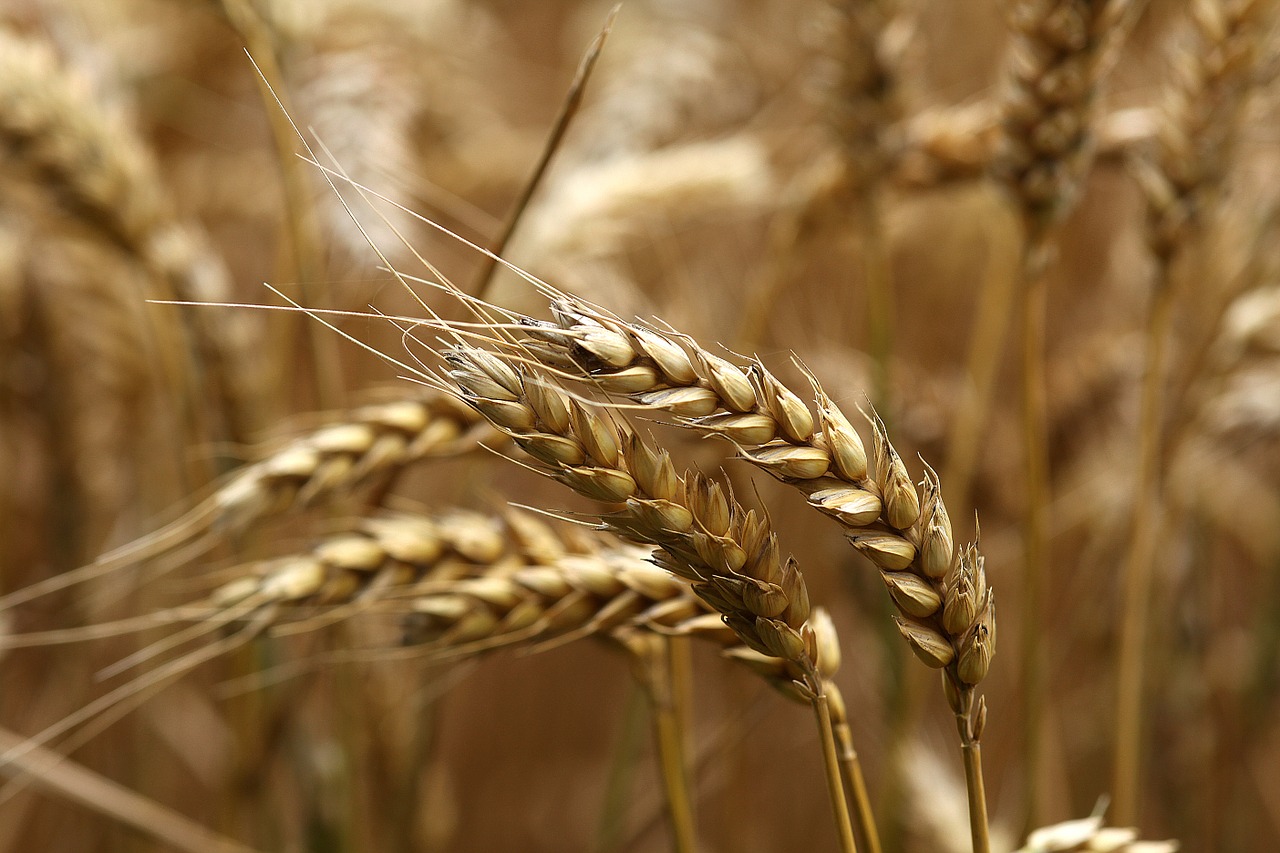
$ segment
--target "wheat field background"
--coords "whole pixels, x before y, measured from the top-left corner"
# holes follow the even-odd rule
[[[6,0],[0,25],[0,851],[271,850],[641,851],[675,849],[662,744],[682,744],[698,850],[838,850],[817,732],[778,669],[759,676],[722,658],[733,638],[674,640],[666,680],[655,679],[649,634],[627,621],[653,598],[702,607],[683,586],[653,588],[636,554],[579,523],[599,506],[528,470],[529,457],[409,368],[478,379],[431,354],[441,330],[406,331],[380,314],[426,319],[426,310],[386,268],[450,281],[514,313],[550,319],[546,294],[414,214],[487,248],[514,222],[503,257],[560,289],[737,365],[754,359],[810,404],[810,373],[873,447],[859,408],[880,415],[912,483],[936,470],[957,546],[979,537],[1004,639],[979,676],[991,850],[1016,850],[1032,829],[1092,815],[1191,851],[1262,851],[1280,847],[1280,329],[1278,46],[1275,0],[920,2],[916,0],[629,0],[617,15],[544,176],[532,178],[579,64],[611,12],[609,3],[435,0]],[[708,440],[636,402],[613,413],[766,515],[839,637],[838,687],[885,852],[971,850],[966,781],[952,710],[890,617],[911,613],[893,571],[795,492],[804,471],[749,464],[752,444]],[[409,581],[443,583],[571,558],[607,575],[562,641],[485,649],[498,624],[401,594]],[[1096,846],[1040,835],[1025,850],[1163,850],[1082,830]],[[444,320],[474,321],[455,296],[422,286],[421,299]],[[170,303],[286,304],[318,310],[363,348],[303,313]],[[306,572],[327,572],[325,594],[280,592]],[[226,585],[252,576],[278,599],[233,598]],[[523,590],[548,619],[568,613]],[[956,631],[944,651],[969,654]]]

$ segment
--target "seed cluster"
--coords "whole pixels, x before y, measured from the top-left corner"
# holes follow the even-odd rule
[[[653,447],[627,425],[594,411],[543,379],[488,351],[463,346],[446,352],[450,376],[465,400],[546,467],[543,472],[588,498],[620,506],[600,518],[604,527],[629,540],[658,547],[654,562],[690,582],[695,593],[723,616],[724,621],[751,650],[794,664],[812,689],[834,669],[820,660],[821,645],[810,622],[811,608],[803,577],[792,559],[782,559],[776,539],[764,516],[741,507],[721,485],[697,472],[678,475],[667,452]],[[607,352],[607,335],[598,341]]]
[[[996,645],[994,597],[986,582],[983,558],[974,544],[957,550],[937,477],[928,469],[918,491],[879,418],[869,416],[874,438],[871,457],[855,428],[814,379],[815,406],[813,410],[756,360],[743,368],[710,353],[686,336],[626,322],[568,298],[553,302],[554,322],[524,320],[532,339],[526,351],[552,369],[624,395],[642,406],[665,410],[687,427],[732,441],[746,460],[806,494],[812,506],[842,523],[853,546],[878,567],[898,612],[896,625],[919,658],[932,667],[946,670],[949,683],[947,693],[956,714],[970,714],[974,687],[986,676]]]

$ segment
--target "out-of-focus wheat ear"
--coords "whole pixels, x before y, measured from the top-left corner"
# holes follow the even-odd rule
[[[1047,231],[1073,208],[1096,148],[1095,128],[1100,86],[1118,46],[1126,36],[1134,4],[1132,0],[1022,0],[1011,10],[1012,39],[1001,103],[1002,128],[1001,145],[992,166],[1026,219],[1029,243],[1038,251]]]
[[[924,109],[899,122],[894,132],[900,152],[891,179],[899,186],[915,190],[928,189],[962,181],[978,179],[987,175],[1000,139],[1000,110],[997,102],[993,99],[961,106],[940,106]]]
[[[1275,4],[1266,0],[1194,0],[1188,6],[1190,30],[1171,53],[1172,77],[1163,88],[1156,112],[1157,129],[1151,145],[1132,158],[1148,202],[1148,242],[1159,263],[1166,265],[1181,246],[1190,245],[1206,216],[1211,214],[1238,146],[1242,120],[1254,88],[1261,83],[1267,61],[1274,59],[1265,52],[1276,18]],[[1167,286],[1167,282],[1157,281],[1157,286]]]
[[[39,365],[27,383],[12,384],[0,405],[14,420],[3,426],[12,452],[28,441],[25,465],[14,455],[3,465],[18,505],[10,519],[13,531],[28,531],[27,536],[4,537],[27,554],[9,566],[41,566],[54,572],[66,571],[93,557],[118,528],[133,524],[147,511],[171,503],[206,475],[187,466],[189,433],[173,407],[163,348],[170,339],[154,336],[175,332],[154,327],[155,312],[142,303],[137,288],[145,280],[135,266],[95,235],[40,228],[37,212],[15,246],[11,281],[16,299],[6,307],[19,310],[9,315],[20,351],[0,355],[7,363]],[[11,589],[37,579],[18,572],[8,579]],[[25,470],[25,483],[11,481]]]
[[[214,529],[239,530],[269,515],[350,495],[360,488],[392,476],[412,464],[426,459],[454,457],[478,447],[482,441],[496,437],[471,411],[448,396],[428,393],[422,396],[360,407],[340,414],[315,430],[296,437],[235,475],[211,497]]]
[[[200,554],[220,537],[239,534],[272,515],[352,497],[373,484],[384,483],[412,465],[426,460],[451,458],[475,449],[483,442],[501,440],[473,411],[447,395],[429,392],[419,397],[370,405],[341,413],[332,421],[295,437],[240,471],[190,511],[159,530],[99,557],[95,562],[0,596],[0,611],[63,588],[187,548]]]
[[[1174,78],[1164,87],[1156,145],[1135,160],[1135,168],[1148,200],[1148,240],[1156,260],[1154,288],[1145,336],[1145,370],[1142,384],[1131,532],[1123,568],[1123,611],[1117,683],[1114,778],[1115,816],[1122,823],[1137,822],[1143,730],[1141,715],[1151,586],[1159,534],[1159,520],[1165,500],[1159,477],[1164,448],[1166,354],[1174,312],[1174,259],[1197,245],[1231,163],[1240,132],[1240,122],[1265,61],[1274,61],[1263,51],[1267,39],[1274,36],[1276,3],[1259,0],[1232,2],[1196,0],[1188,8],[1195,35],[1173,53]]]
[[[264,626],[279,634],[312,631],[369,609],[414,610],[406,603],[442,586],[483,576],[491,579],[508,577],[531,565],[574,566],[583,583],[598,581],[611,571],[597,541],[588,554],[573,553],[570,542],[560,542],[552,555],[547,542],[558,534],[527,514],[510,511],[501,517],[456,509],[429,515],[387,514],[362,518],[353,529],[324,537],[304,551],[236,567],[219,574],[232,576],[199,600],[160,611],[151,618],[137,618],[114,624],[6,638],[8,644],[34,645],[43,642],[71,642],[109,633],[126,633],[160,625],[193,622],[193,627],[153,644],[103,670],[102,677],[108,677],[164,653],[208,632],[201,627],[269,617]],[[648,576],[634,581],[655,602],[682,589],[666,573],[644,563]],[[677,617],[674,606],[665,613],[668,619]],[[632,563],[641,558],[632,552]]]
[[[669,456],[606,411],[588,407],[549,382],[548,378],[474,347],[456,347],[445,352],[449,377],[462,398],[542,464],[541,473],[566,485],[586,498],[622,507],[600,517],[603,527],[632,542],[656,546],[654,562],[674,575],[689,580],[695,593],[722,614],[724,621],[747,646],[763,654],[792,662],[805,677],[794,684],[813,705],[822,738],[829,793],[843,850],[856,848],[842,781],[827,698],[817,665],[808,590],[794,560],[782,559],[775,536],[765,518],[743,507],[718,483],[695,471],[677,475]],[[703,366],[733,408],[741,410],[755,406],[756,395],[745,375],[721,359],[702,353]],[[628,339],[598,324],[586,341],[597,353],[620,366],[629,356]]]
[[[1137,829],[1105,826],[1101,816],[1067,821],[1033,830],[1028,836],[1027,842],[1014,853],[1071,853],[1077,851],[1106,851],[1110,853],[1176,853],[1180,848],[1178,841],[1140,841]]]
[[[909,25],[894,0],[830,0],[819,9],[814,28],[820,40],[814,74],[821,119],[830,142],[832,166],[823,157],[801,177],[770,232],[770,257],[765,261],[744,310],[735,344],[742,349],[760,344],[779,299],[794,275],[788,268],[797,251],[828,226],[859,235],[870,349],[875,368],[875,401],[888,409],[887,373],[892,341],[892,284],[883,221],[883,183],[894,167],[898,148],[889,133],[903,114],[898,79]]]
[[[7,164],[39,179],[73,216],[120,247],[153,276],[155,287],[135,298],[154,297],[187,301],[231,301],[231,288],[227,269],[195,228],[176,219],[154,163],[142,140],[122,121],[107,114],[88,92],[86,82],[60,64],[47,45],[0,31],[0,141]],[[208,371],[228,437],[247,442],[273,408],[263,384],[270,372],[261,368],[258,321],[247,312],[206,309],[183,312],[198,365],[176,367],[169,381],[181,391],[188,371]],[[198,393],[184,390],[186,403],[194,413],[202,410]]]
[[[1100,87],[1132,20],[1133,0],[1021,0],[1011,11],[1012,39],[1001,101],[1002,119],[1001,147],[992,165],[996,177],[1006,188],[1024,223],[1020,289],[1016,295],[1021,307],[1021,413],[1026,485],[1023,530],[1025,557],[1022,721],[1026,728],[1024,755],[1028,778],[1026,826],[1033,826],[1039,804],[1042,743],[1040,732],[1045,690],[1041,619],[1044,580],[1048,572],[1049,477],[1045,369],[1045,332],[1047,305],[1047,275],[1058,226],[1075,205],[1092,164]],[[974,404],[961,411],[954,435],[971,442],[980,440],[999,360],[988,355],[989,349],[1003,350],[1003,335],[991,339],[974,337],[968,363],[987,372],[969,377],[975,386]],[[976,458],[972,447],[956,447],[952,451],[962,458]],[[1007,316],[1012,306],[1003,304],[999,313]],[[956,485],[967,494],[967,481]],[[1015,292],[1001,289],[1006,300]]]
[[[931,189],[954,183],[980,179],[991,174],[1003,141],[1001,100],[995,97],[969,104],[930,107],[908,116],[893,130],[894,144],[899,150],[891,180],[900,188],[913,190]],[[1129,158],[1134,150],[1154,139],[1158,132],[1158,125],[1151,107],[1120,108],[1097,118],[1095,130],[1095,156],[1098,160],[1115,161]]]

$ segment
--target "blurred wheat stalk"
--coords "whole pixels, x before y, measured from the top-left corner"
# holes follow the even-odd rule
[[[656,777],[676,850],[717,842],[886,849],[1033,850],[1171,850],[1093,818],[1031,829],[1089,809],[1111,764],[1116,821],[1208,849],[1257,849],[1276,844],[1275,693],[1280,601],[1276,439],[1280,432],[1274,152],[1256,142],[1274,113],[1275,1],[1195,0],[1177,9],[1120,0],[1022,0],[998,11],[872,0],[752,6],[640,4],[623,12],[586,98],[575,83],[565,140],[539,149],[563,78],[605,10],[570,2],[498,13],[481,4],[239,3],[180,10],[132,0],[66,12],[107,36],[96,49],[51,11],[18,3],[0,31],[0,515],[0,655],[11,685],[0,698],[3,735],[0,849],[95,849],[112,844],[61,825],[59,807],[20,793],[32,782],[175,845],[430,849],[535,843],[537,817],[501,836],[459,812],[448,786],[481,785],[456,750],[487,738],[447,731],[452,707],[474,714],[503,696],[441,695],[484,651],[553,649],[592,636],[624,651],[649,710]],[[270,278],[305,308],[366,313],[370,292],[337,286],[351,272],[368,279],[368,242],[395,273],[373,320],[318,313],[429,384],[349,409],[340,402],[375,371],[339,365],[318,321],[300,348],[298,315],[148,306],[145,300],[260,301],[240,280]],[[792,753],[776,769],[727,746],[739,707],[726,692],[714,727],[690,710],[733,678],[701,664],[696,647],[713,649],[813,709],[825,772],[803,773]],[[965,771],[918,758],[942,721],[895,658],[901,647],[940,672]],[[315,152],[355,216],[321,195],[325,181],[292,153],[291,130],[237,51],[248,42],[268,81],[328,146]],[[625,734],[611,759],[564,750],[539,770],[574,787],[610,762],[620,789],[643,783]],[[551,655],[515,663],[500,695],[558,674],[601,721],[608,691]],[[606,850],[645,830],[639,801],[602,807],[598,837],[566,806],[559,830]],[[559,288],[482,258],[409,214],[412,207],[481,245],[497,247]],[[586,503],[519,479],[479,447],[531,459]],[[198,794],[168,797],[156,742],[199,779]],[[799,503],[838,523],[855,550],[834,550]],[[743,820],[716,819],[716,800],[775,803]],[[995,660],[995,584],[1003,619],[1022,641]],[[496,495],[567,518],[569,526],[493,507]],[[783,725],[745,743],[781,751],[802,736]],[[275,438],[235,472],[223,467],[269,425]],[[233,748],[208,749],[176,718],[198,719]],[[982,552],[955,539],[976,508],[983,518]],[[216,699],[215,678],[264,685],[233,701]],[[317,402],[337,409],[287,429],[273,422]],[[850,422],[861,393],[870,393],[867,446]],[[102,106],[111,90],[140,95],[135,115]],[[461,297],[450,280],[486,281],[488,304]],[[60,691],[35,689],[55,664],[71,673]],[[1229,593],[1245,577],[1256,594],[1246,614]],[[730,758],[756,770],[706,782]],[[134,708],[145,723],[103,731]],[[824,786],[837,832],[817,816]],[[1022,337],[1016,359],[1003,353],[1013,325]],[[1020,394],[1002,393],[1007,371],[1020,373]],[[542,67],[527,56],[534,43],[554,56]],[[406,199],[398,208],[353,182]]]

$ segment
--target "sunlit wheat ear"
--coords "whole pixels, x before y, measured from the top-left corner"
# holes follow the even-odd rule
[[[813,705],[822,737],[829,792],[844,850],[855,849],[826,686],[832,666],[824,659],[812,624],[808,589],[793,559],[784,559],[766,517],[742,507],[724,487],[695,470],[678,475],[668,453],[639,436],[626,422],[597,407],[587,407],[536,372],[494,353],[472,347],[446,349],[447,377],[461,397],[538,461],[542,473],[592,500],[618,507],[600,515],[601,526],[632,542],[655,546],[654,563],[690,583],[695,594],[720,613],[725,624],[753,651],[788,662],[800,675],[793,688]],[[616,338],[602,328],[589,342],[621,365],[623,353]],[[748,384],[738,402],[749,407]]]
[[[797,569],[780,559],[774,538],[757,514],[743,510],[718,485],[700,475],[678,476],[667,453],[651,446],[625,424],[593,411],[537,376],[526,373],[495,354],[472,348],[458,348],[445,352],[451,368],[449,375],[464,399],[546,467],[543,472],[589,498],[626,507],[601,517],[603,525],[624,537],[661,548],[660,564],[694,583],[695,591],[722,607],[729,625],[754,649],[790,660],[800,661],[806,653],[800,631],[808,617],[808,597]],[[753,612],[739,596],[748,594],[727,576],[738,573],[755,579],[754,587],[769,603],[756,602],[762,612]],[[756,628],[757,619],[765,619],[768,627]],[[768,647],[760,631],[774,644]]]
[[[624,321],[563,296],[552,305],[555,322],[527,320],[530,339],[523,352],[562,376],[589,382],[640,405],[669,413],[675,421],[703,433],[731,441],[747,461],[803,492],[813,507],[837,520],[849,531],[850,542],[879,568],[899,614],[899,628],[915,652],[929,665],[947,670],[956,690],[963,694],[983,679],[994,650],[994,606],[976,546],[955,554],[950,521],[937,476],[929,469],[918,490],[878,417],[868,417],[874,439],[870,459],[862,437],[811,375],[815,404],[812,408],[757,361],[741,367],[702,348],[688,336]],[[955,693],[953,705],[958,713],[973,701]],[[947,604],[951,606],[951,619],[942,619]]]

